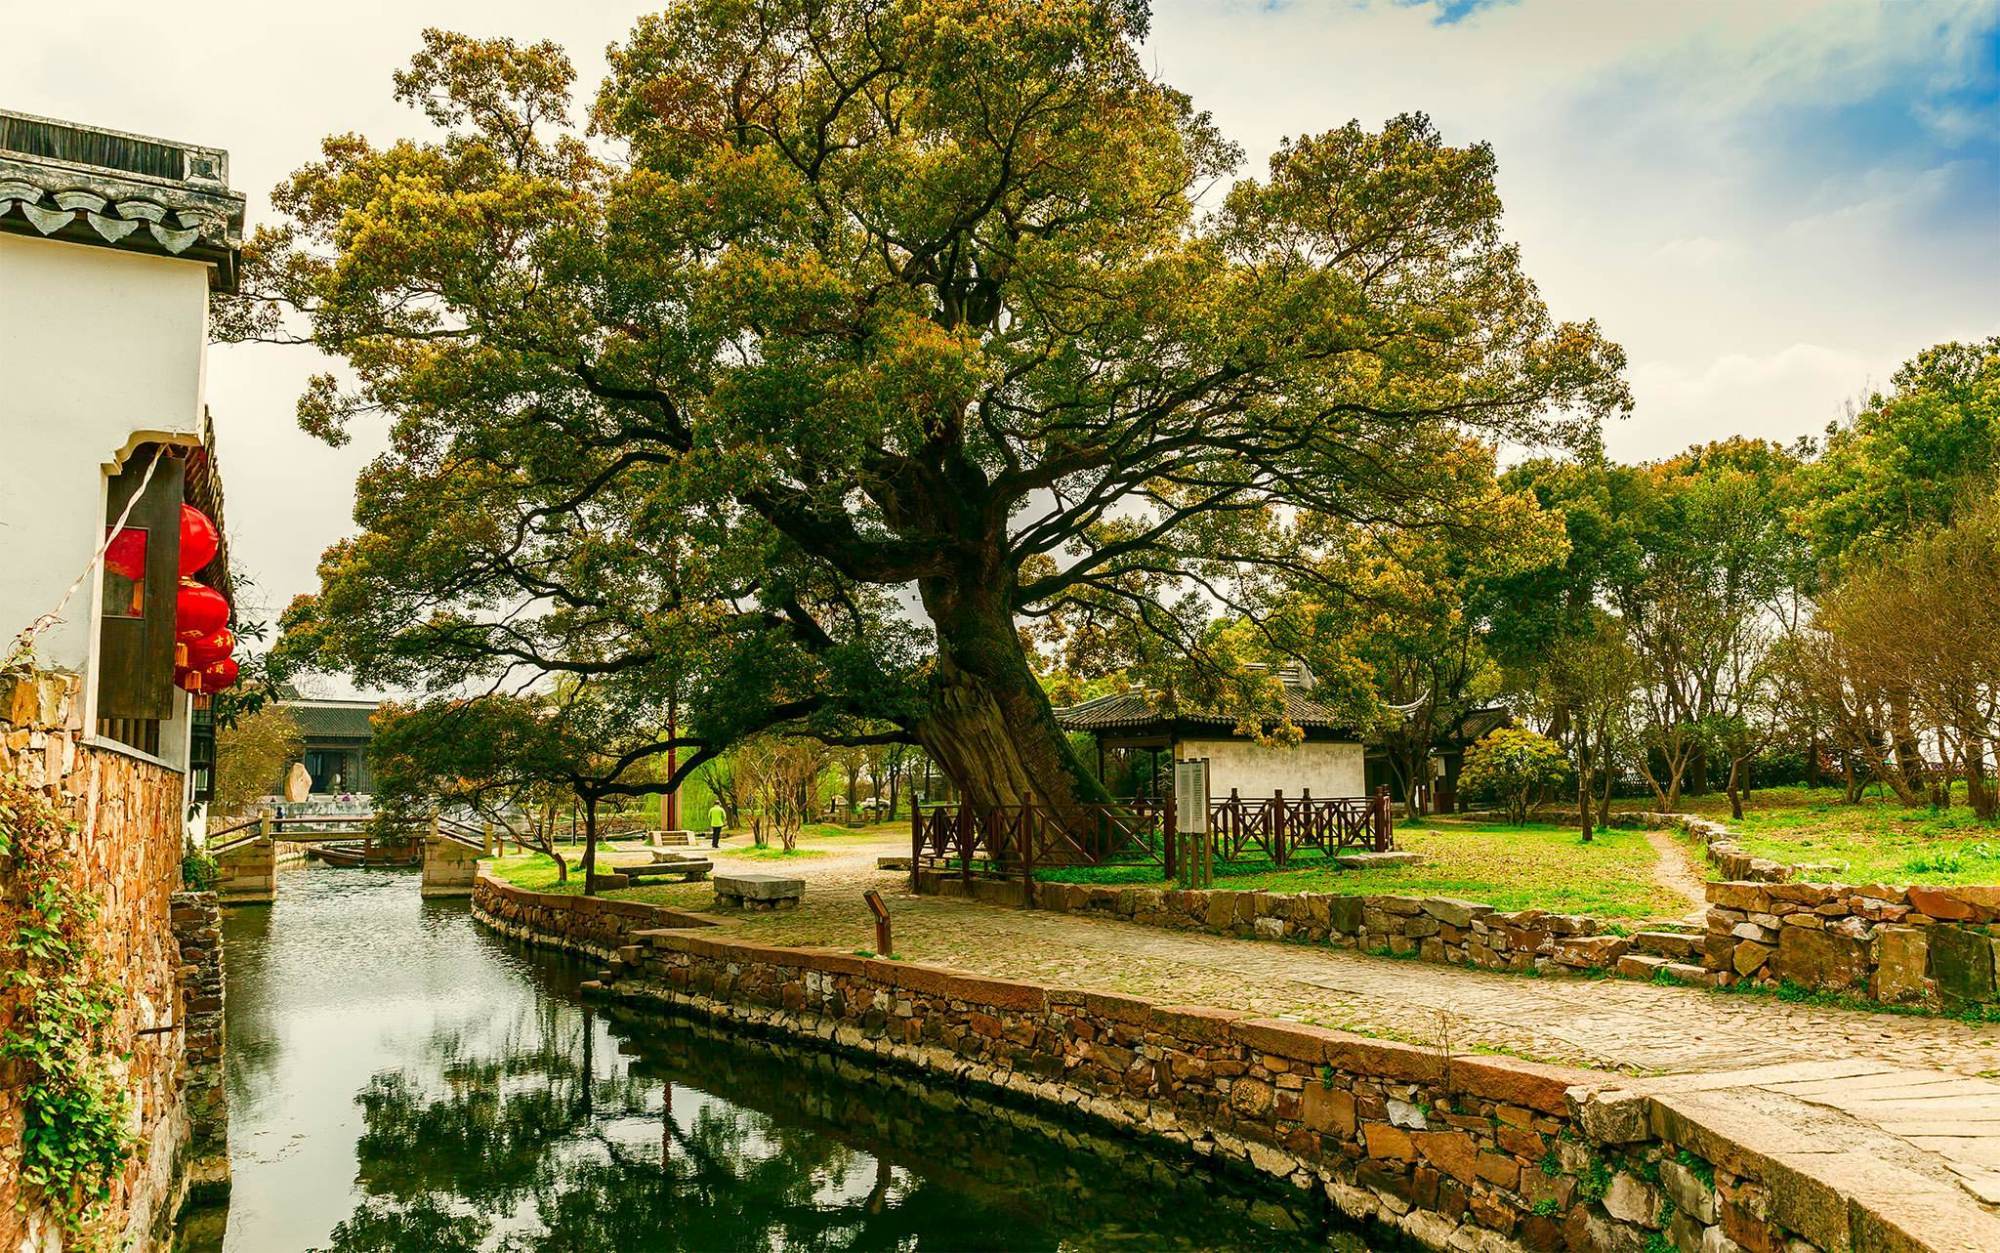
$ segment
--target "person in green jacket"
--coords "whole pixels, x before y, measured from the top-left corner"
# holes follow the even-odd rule
[[[727,818],[726,810],[718,804],[712,804],[708,816],[712,848],[719,848],[720,841]]]

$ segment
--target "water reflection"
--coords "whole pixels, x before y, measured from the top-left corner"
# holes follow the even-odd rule
[[[226,922],[234,1195],[225,1223],[187,1229],[190,1247],[233,1251],[584,1250],[1187,1248],[1363,1247],[1328,1230],[1320,1208],[1301,1198],[1247,1190],[1123,1143],[827,1056],[732,1038],[692,1024],[593,1009],[576,998],[577,965],[516,947],[475,927],[462,904],[419,902],[414,875],[309,867],[286,873],[272,909],[238,911]]]

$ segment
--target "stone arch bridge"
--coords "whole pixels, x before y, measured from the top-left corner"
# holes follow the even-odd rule
[[[281,817],[269,814],[211,833],[207,848],[216,858],[221,873],[216,890],[222,904],[269,903],[275,899],[280,846],[366,842],[376,815],[312,815]],[[478,857],[498,852],[499,838],[491,827],[483,829],[433,814],[421,838],[422,897],[470,896]]]

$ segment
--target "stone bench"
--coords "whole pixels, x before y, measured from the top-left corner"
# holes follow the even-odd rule
[[[617,867],[617,872],[633,880],[650,877],[661,878],[677,878],[689,882],[699,882],[707,879],[714,865],[710,860],[678,857],[661,857],[657,855],[652,862]]]
[[[757,910],[795,909],[801,901],[806,886],[803,879],[771,874],[749,873],[715,875],[714,881],[717,907]]]

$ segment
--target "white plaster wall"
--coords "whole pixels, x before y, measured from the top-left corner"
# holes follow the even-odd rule
[[[51,611],[102,540],[107,475],[139,438],[191,443],[199,440],[206,344],[207,268],[203,263],[0,233],[0,638],[9,640],[38,615]],[[91,674],[99,580],[93,579],[68,603],[63,622],[41,635],[35,653],[42,666]]]
[[[1317,797],[1351,797],[1365,794],[1364,746],[1354,741],[1308,741],[1292,746],[1266,746],[1243,740],[1225,739],[1186,739],[1175,743],[1174,754],[1176,761],[1208,757],[1211,797],[1226,798],[1233,787],[1245,799],[1269,797],[1281,789],[1287,797],[1296,797],[1308,789]]]

